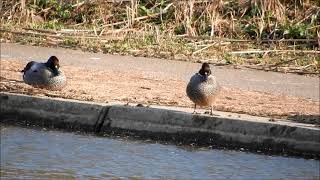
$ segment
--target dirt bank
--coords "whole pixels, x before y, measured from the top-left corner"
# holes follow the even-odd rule
[[[65,73],[68,79],[68,85],[61,91],[52,91],[37,89],[23,83],[20,71],[26,65],[22,62],[11,60],[1,60],[1,77],[0,90],[6,92],[11,92],[41,96],[59,97],[64,98],[100,102],[108,102],[119,101],[125,103],[133,103],[152,104],[187,107],[192,107],[192,103],[185,94],[186,82],[179,79],[171,78],[150,72],[132,71],[101,70],[101,69],[75,67],[69,66],[63,66],[62,69]],[[248,91],[232,88],[223,87],[220,95],[214,107],[217,111],[226,111],[260,116],[290,118],[294,120],[305,121],[319,121],[319,102],[295,97],[252,91]]]

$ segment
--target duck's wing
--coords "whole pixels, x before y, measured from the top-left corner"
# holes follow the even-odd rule
[[[205,79],[201,74],[197,73],[195,73],[190,79],[189,83],[194,84],[198,84],[204,81]]]
[[[35,84],[41,84],[45,83],[47,78],[48,78],[50,74],[47,70],[46,66],[42,63],[38,63],[33,61],[33,62],[28,63],[24,71],[23,77],[24,81],[28,84],[34,85]]]
[[[189,98],[193,101],[199,98],[200,95],[201,97],[203,87],[201,85],[204,79],[199,73],[197,73],[193,75],[190,80],[187,86],[186,91],[187,94]]]

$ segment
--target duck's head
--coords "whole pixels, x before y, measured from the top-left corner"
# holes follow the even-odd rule
[[[203,63],[201,69],[199,70],[199,74],[201,74],[205,79],[206,80],[207,79],[210,74],[211,76],[211,70],[209,64],[210,63]]]
[[[51,56],[46,63],[46,66],[50,68],[55,74],[56,75],[60,74],[59,73],[59,71],[58,71],[60,67],[59,60],[56,56]]]

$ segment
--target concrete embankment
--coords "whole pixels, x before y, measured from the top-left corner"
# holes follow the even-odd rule
[[[34,97],[25,95],[6,93],[0,93],[1,104],[1,110],[0,117],[1,123],[8,124],[16,124],[28,126],[34,125],[44,127],[63,129],[74,131],[82,131],[100,133],[122,134],[136,136],[143,138],[150,138],[156,140],[175,142],[179,144],[191,144],[230,148],[235,149],[242,148],[254,151],[268,152],[277,154],[282,153],[303,156],[307,156],[319,159],[320,155],[320,128],[314,125],[281,121],[270,122],[268,118],[265,118],[243,115],[237,117],[233,114],[229,113],[223,113],[219,116],[198,115],[194,115],[189,112],[157,107],[141,107],[77,101],[54,98],[40,97]]]

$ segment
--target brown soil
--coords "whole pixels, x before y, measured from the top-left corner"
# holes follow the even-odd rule
[[[126,103],[134,103],[151,104],[186,107],[193,107],[193,105],[186,95],[185,90],[187,82],[179,79],[170,78],[149,72],[137,71],[124,72],[111,70],[101,70],[80,68],[69,66],[61,67],[67,77],[68,83],[66,87],[61,91],[52,91],[34,88],[24,83],[20,71],[26,65],[18,61],[13,61],[1,60],[0,74],[1,76],[0,90],[6,92],[10,92],[40,96],[47,96],[98,102],[109,102],[118,101]],[[214,107],[214,110],[240,113],[253,115],[280,118],[295,117],[296,120],[306,120],[302,117],[310,117],[317,120],[319,116],[319,102],[300,98],[252,91],[246,91],[238,89],[223,87]]]

